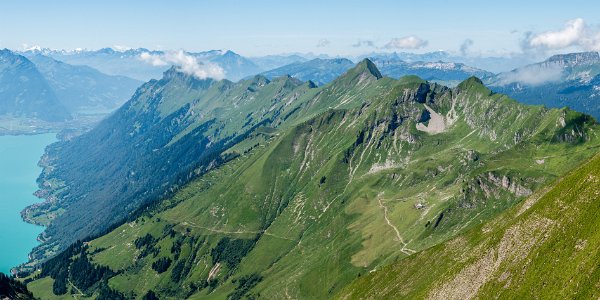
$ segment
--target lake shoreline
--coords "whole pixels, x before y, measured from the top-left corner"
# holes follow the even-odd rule
[[[0,236],[4,242],[12,246],[0,250],[0,272],[16,276],[22,268],[26,266],[32,259],[31,251],[40,243],[40,237],[45,229],[44,225],[30,222],[23,216],[22,212],[32,205],[37,205],[41,203],[37,193],[39,189],[37,180],[43,171],[40,163],[46,151],[47,146],[58,141],[56,132],[29,132],[21,134],[0,134],[0,164],[1,168],[0,175],[1,181],[0,186],[5,192],[0,198],[1,216],[3,230],[0,230]]]

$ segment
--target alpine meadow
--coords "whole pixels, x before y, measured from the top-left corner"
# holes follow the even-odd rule
[[[599,299],[600,293],[600,96],[600,5],[575,0],[568,3],[507,1],[492,4],[473,1],[418,3],[402,1],[307,1],[300,3],[211,1],[52,2],[29,0],[6,3],[0,14],[0,25],[13,30],[0,31],[0,178],[3,189],[0,266],[0,299],[13,299]]]

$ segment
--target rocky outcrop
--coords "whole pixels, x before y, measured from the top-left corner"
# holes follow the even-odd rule
[[[493,184],[506,190],[510,192],[519,197],[531,195],[532,193],[531,189],[525,187],[517,183],[513,180],[505,175],[501,176],[495,174],[491,172],[488,172],[487,177]]]

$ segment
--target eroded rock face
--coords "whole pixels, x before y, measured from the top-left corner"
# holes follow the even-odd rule
[[[426,125],[422,123],[418,123],[416,126],[417,129],[421,131],[427,132],[431,134],[435,134],[440,133],[445,131],[449,125],[446,117],[436,112],[431,108],[425,104],[426,112],[426,120],[429,123]],[[425,115],[425,110],[424,113]]]
[[[488,172],[488,179],[497,186],[509,191],[519,197],[531,195],[532,191],[529,189],[518,184],[505,175],[501,177],[497,176],[491,172]]]

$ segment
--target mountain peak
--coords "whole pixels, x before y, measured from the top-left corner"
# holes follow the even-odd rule
[[[6,49],[0,49],[0,61],[8,62],[13,63],[22,63],[29,64],[33,65],[27,58],[21,55],[10,50],[5,48]]]
[[[222,55],[225,57],[239,57],[240,55],[230,50],[228,50]]]
[[[172,78],[179,75],[180,72],[178,71],[176,66],[171,66],[170,68],[163,72],[163,78],[168,79]]]
[[[251,83],[254,84],[261,85],[265,85],[271,82],[270,81],[270,80],[264,76],[259,74],[256,75],[251,78]]]
[[[378,80],[383,77],[378,69],[374,63],[370,59],[365,58],[360,62],[340,76],[333,81],[343,85],[354,85],[366,81]]]
[[[174,81],[187,82],[192,85],[196,87],[200,87],[205,88],[209,87],[212,83],[217,81],[210,77],[204,78],[199,78],[191,74],[182,71],[176,66],[172,66],[163,73],[162,81]]]
[[[589,65],[588,64],[600,63],[600,56],[598,52],[581,52],[577,53],[561,54],[551,56],[550,58],[545,61],[548,63],[554,63],[558,64],[562,66]]]
[[[369,59],[365,58],[349,71],[349,73],[360,74],[368,73],[369,74],[373,76],[377,79],[381,79],[383,77],[380,72],[376,65]]]
[[[112,48],[108,47],[104,47],[106,48],[102,48],[96,51],[97,53],[106,54],[113,54],[117,52]]]
[[[472,88],[479,89],[484,89],[488,91],[490,90],[484,85],[484,84],[481,79],[475,76],[472,76],[467,79],[463,81],[457,86],[458,90],[462,91],[472,89]]]
[[[10,50],[6,48],[2,49],[0,49],[0,55],[4,56],[7,55],[5,56],[10,55],[14,55],[14,53]]]

